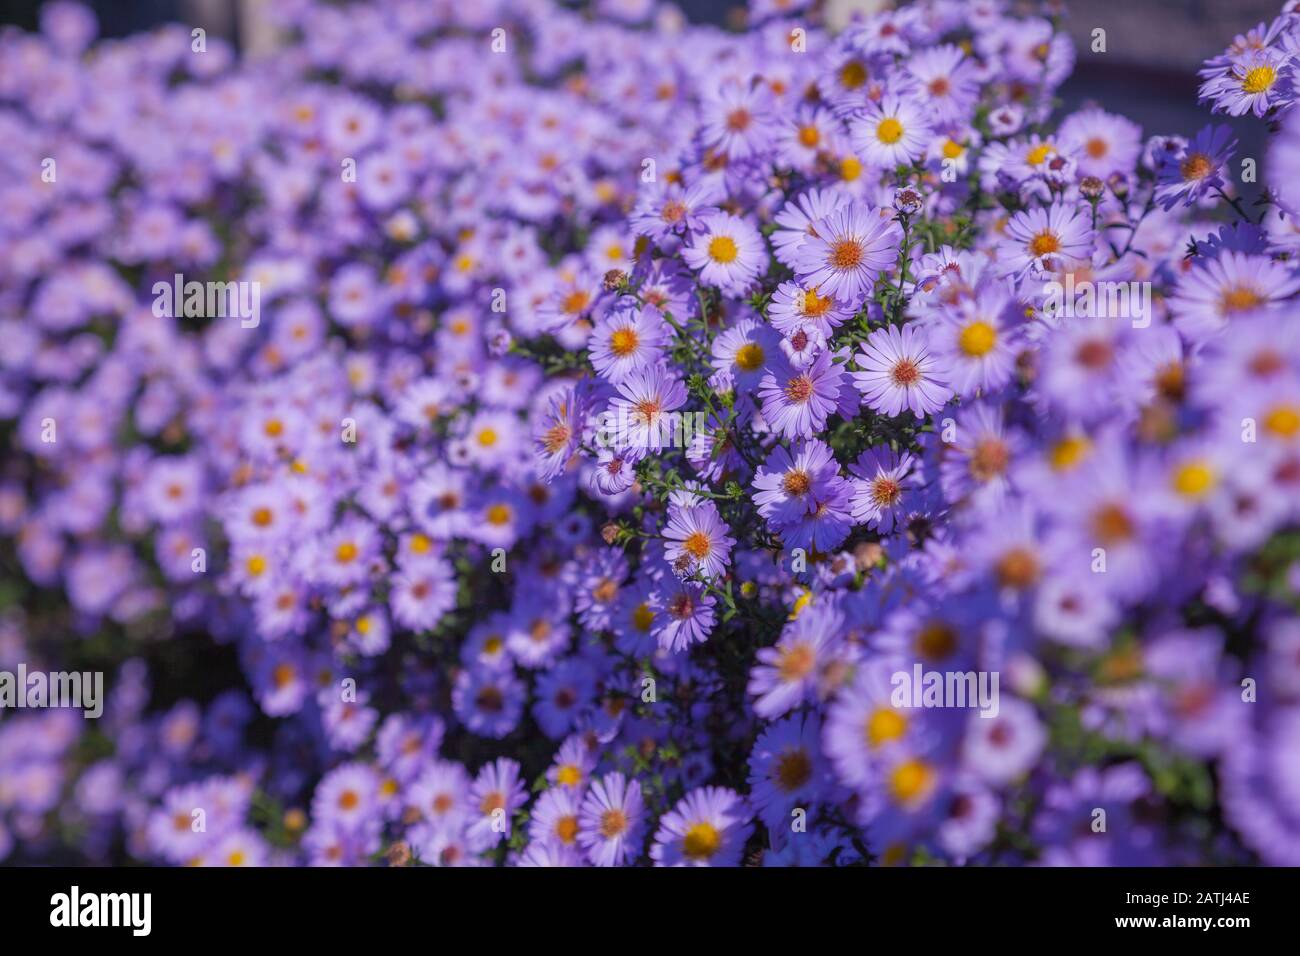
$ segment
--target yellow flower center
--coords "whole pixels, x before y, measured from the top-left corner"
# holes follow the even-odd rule
[[[877,125],[877,139],[888,146],[896,143],[903,137],[904,129],[900,121],[893,117],[886,117]]]
[[[1177,493],[1187,498],[1200,498],[1210,491],[1216,483],[1216,475],[1214,469],[1206,462],[1198,460],[1181,464],[1174,472],[1172,479],[1172,486]]]
[[[735,365],[744,371],[751,372],[762,366],[765,357],[762,347],[756,343],[750,342],[739,348],[735,354]]]
[[[820,140],[820,134],[818,129],[814,126],[804,126],[799,129],[798,136],[799,141],[803,146],[811,148],[817,146]]]
[[[655,613],[646,602],[642,602],[633,610],[633,624],[636,629],[642,632],[647,632],[652,625]]]
[[[1060,248],[1060,242],[1057,236],[1051,232],[1046,230],[1034,236],[1031,240],[1028,249],[1034,256],[1039,257],[1057,252]]]
[[[1273,67],[1265,65],[1251,69],[1242,80],[1242,90],[1248,94],[1258,94],[1266,91],[1273,85],[1276,79],[1277,73]]]
[[[1281,404],[1272,408],[1264,418],[1264,423],[1266,430],[1281,438],[1290,439],[1300,434],[1300,407],[1293,405]]]
[[[834,300],[829,296],[820,298],[815,288],[803,291],[800,310],[805,316],[816,317],[823,315],[830,310]]]
[[[716,236],[710,242],[708,248],[708,256],[715,261],[724,264],[728,264],[735,261],[738,255],[738,248],[734,239],[729,236]]]
[[[1041,143],[1029,151],[1026,155],[1026,162],[1031,165],[1036,166],[1041,164],[1052,154],[1056,152],[1055,147],[1049,143]]]
[[[703,531],[697,530],[688,536],[683,542],[683,546],[686,551],[698,560],[702,560],[711,552],[711,542],[708,534]]]
[[[959,348],[967,355],[973,357],[982,357],[993,349],[997,340],[997,332],[991,324],[983,321],[976,321],[963,328],[959,336]]]
[[[490,505],[486,512],[486,517],[489,523],[498,526],[503,525],[509,522],[511,516],[511,512],[509,506],[503,503]]]
[[[337,561],[341,563],[349,563],[357,558],[358,549],[355,543],[349,542],[342,542],[336,549],[335,556]]]
[[[1222,294],[1220,300],[1221,312],[1225,314],[1244,311],[1259,305],[1263,300],[1254,289],[1243,285],[1238,285],[1226,289]]]
[[[847,270],[855,268],[861,263],[863,256],[862,244],[856,240],[847,239],[838,241],[832,246],[830,263],[836,270]]]
[[[710,858],[718,851],[721,841],[721,837],[717,829],[709,823],[701,822],[693,825],[687,832],[683,841],[683,853],[686,858],[692,860],[704,860]]]
[[[890,708],[880,708],[873,712],[868,719],[866,726],[866,737],[870,745],[874,749],[878,748],[884,744],[899,739],[905,734],[908,724],[907,719],[896,711]]]
[[[1067,471],[1079,464],[1087,454],[1091,447],[1088,439],[1084,436],[1071,436],[1060,440],[1050,449],[1049,458],[1051,467],[1057,471]]]
[[[951,139],[947,139],[943,145],[942,150],[942,154],[945,158],[952,159],[959,158],[964,152],[964,146]]]
[[[630,354],[638,347],[639,341],[636,331],[629,327],[623,327],[615,330],[611,336],[610,343],[610,349],[617,356],[624,357]]]
[[[923,796],[931,785],[934,774],[932,769],[923,760],[913,758],[898,765],[890,775],[890,789],[897,803],[910,803]]]

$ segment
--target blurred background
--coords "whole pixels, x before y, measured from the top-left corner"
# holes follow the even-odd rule
[[[1225,40],[1276,16],[1282,0],[1057,0],[1067,13],[1067,25],[1077,44],[1079,60],[1075,74],[1063,89],[1067,109],[1089,100],[1132,117],[1149,133],[1197,129],[1206,122],[1205,113],[1196,107],[1196,72],[1203,60],[1222,51]],[[88,0],[98,14],[103,36],[121,36],[170,20],[204,27],[209,33],[224,36],[246,51],[260,52],[275,48],[275,36],[264,15],[277,0]],[[743,4],[732,0],[678,0],[677,5],[693,20],[724,25],[743,13]],[[0,6],[0,21],[35,30],[43,0],[5,0]],[[847,21],[855,11],[870,11],[898,4],[883,0],[826,0],[828,18],[833,24]],[[1247,156],[1258,137],[1259,125],[1242,123],[1240,130]],[[1093,29],[1106,29],[1107,52],[1093,53],[1090,46]]]

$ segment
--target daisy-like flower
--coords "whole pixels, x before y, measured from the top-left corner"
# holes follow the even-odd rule
[[[1273,305],[1294,295],[1300,288],[1300,278],[1283,264],[1263,256],[1227,251],[1200,267],[1192,269],[1183,275],[1170,301],[1170,308],[1175,329],[1193,341],[1202,341],[1227,327],[1234,317]]]
[[[968,120],[972,108],[979,96],[979,79],[971,62],[960,48],[950,43],[911,53],[904,64],[908,80],[908,95],[922,108],[924,115],[941,124]]]
[[[853,148],[869,165],[890,168],[917,160],[923,155],[932,133],[921,107],[912,100],[888,93],[879,103],[868,105],[862,117],[850,122],[850,134]]]
[[[837,189],[814,189],[806,191],[784,205],[774,218],[776,229],[770,237],[776,258],[783,264],[793,268],[799,251],[807,238],[816,236],[815,224],[852,200],[850,196]]]
[[[855,386],[863,393],[866,404],[874,410],[890,416],[900,415],[905,410],[910,410],[919,419],[940,410],[954,394],[943,379],[939,363],[931,351],[923,333],[910,324],[900,329],[893,325],[872,332],[857,357],[857,363],[861,370],[853,374]]]
[[[959,397],[969,396],[978,390],[993,391],[1005,385],[1014,374],[1018,333],[1015,324],[1023,314],[1023,306],[1003,281],[986,281],[980,285],[973,298],[964,298],[949,306],[939,309],[925,326],[934,355],[942,367],[942,376]]]
[[[828,294],[823,295],[817,288],[787,280],[779,285],[768,305],[768,317],[773,327],[784,335],[789,335],[806,325],[813,325],[824,337],[829,338],[837,328],[852,316],[853,310],[844,305]]]
[[[663,533],[667,542],[664,556],[677,567],[682,567],[692,574],[698,569],[708,578],[716,578],[724,574],[730,563],[730,552],[736,541],[727,534],[728,529],[712,500],[706,500],[690,507],[670,506],[668,524]]]
[[[589,349],[592,365],[600,375],[616,385],[623,381],[635,369],[659,362],[668,338],[668,328],[658,310],[651,308],[640,309],[627,307],[612,311],[595,326],[589,340]]]
[[[789,826],[794,808],[800,808],[810,815],[822,793],[826,782],[826,764],[821,752],[820,738],[821,728],[820,720],[814,715],[793,714],[769,726],[756,741],[749,760],[750,797],[759,816],[771,831]]]
[[[816,602],[801,610],[796,618],[785,626],[782,635],[773,647],[759,648],[756,654],[757,663],[751,669],[746,692],[754,698],[754,713],[766,719],[774,719],[787,713],[801,704],[816,699],[821,669],[828,661],[832,647],[838,639],[844,624],[843,614],[830,602]]]
[[[717,212],[716,205],[719,198],[716,182],[707,179],[698,181],[685,188],[678,182],[658,179],[653,183],[643,187],[631,218],[631,224],[635,232],[660,242],[676,234],[700,228],[705,217]]]
[[[793,523],[816,508],[815,502],[823,485],[839,474],[839,466],[830,447],[818,439],[812,439],[798,445],[793,454],[783,446],[775,446],[765,463],[760,466],[752,483],[756,490],[754,501],[760,513],[776,529]]]
[[[785,123],[776,137],[776,145],[780,161],[789,166],[806,172],[811,171],[826,146],[843,127],[829,112],[814,105],[805,104],[800,106],[793,118]]]
[[[649,367],[632,371],[618,384],[619,396],[612,400],[611,406],[618,420],[616,446],[659,451],[672,445],[675,428],[680,429],[680,417],[671,414],[687,402],[686,387],[661,362]]]
[[[801,246],[793,267],[804,288],[817,288],[819,296],[831,296],[855,310],[871,292],[878,276],[896,262],[902,239],[902,227],[879,210],[857,201],[838,209],[811,225],[811,233]]]
[[[1142,148],[1141,128],[1126,118],[1097,109],[1086,109],[1070,115],[1061,125],[1057,135],[1063,152],[1075,155],[1079,173],[1085,176],[1094,176],[1104,180],[1114,173],[1126,174],[1132,172]]]
[[[688,793],[662,818],[650,853],[655,866],[739,866],[744,846],[751,832],[750,809],[743,797],[731,790],[719,787],[700,787]]]
[[[453,709],[457,716],[472,733],[480,736],[499,739],[511,733],[519,723],[527,693],[523,685],[508,668],[488,667],[471,667],[458,674],[452,693]]]
[[[702,586],[689,582],[666,581],[652,593],[648,606],[653,612],[651,630],[663,650],[677,654],[693,644],[705,641],[712,630],[715,622],[714,607],[716,599],[705,591]]]
[[[746,85],[728,80],[717,93],[702,105],[701,137],[704,145],[733,160],[745,159],[769,147],[773,131],[771,93],[763,84]]]
[[[693,239],[683,250],[683,256],[688,265],[699,272],[701,281],[731,293],[741,294],[767,269],[769,258],[763,238],[756,228],[747,220],[727,213],[715,213],[705,218]]]
[[[1199,89],[1200,102],[1212,101],[1214,112],[1223,112],[1233,116],[1240,116],[1250,112],[1261,119],[1273,107],[1287,107],[1294,99],[1291,58],[1287,52],[1274,48],[1257,48],[1248,50],[1233,58],[1223,72],[1206,80]]]
[[[890,535],[901,515],[906,514],[912,489],[918,482],[918,476],[914,472],[915,459],[907,452],[900,454],[885,446],[866,450],[849,469],[854,476],[853,513],[854,520],[884,535]]]
[[[751,318],[744,318],[715,338],[712,349],[713,356],[712,363],[714,370],[727,380],[732,381],[739,390],[746,391],[754,386],[762,376],[767,363],[778,347],[778,342],[770,327],[758,320]]]
[[[549,482],[561,474],[570,459],[577,449],[581,435],[578,394],[576,389],[566,389],[549,399],[544,413],[539,416],[533,433],[534,459],[538,475],[543,480]]]
[[[843,367],[833,361],[834,355],[828,350],[822,352],[809,367],[797,368],[782,354],[774,355],[759,386],[759,398],[762,403],[763,418],[774,431],[786,438],[808,438],[823,428],[829,415],[837,410],[842,386]]]
[[[639,781],[629,780],[621,773],[613,772],[592,783],[583,800],[579,814],[578,844],[595,866],[619,866],[634,861],[640,854],[645,827],[645,808]]]
[[[1035,207],[1017,212],[1007,224],[999,252],[1003,274],[1021,277],[1035,272],[1052,271],[1059,261],[1082,260],[1091,258],[1095,236],[1085,209],[1058,201],[1047,208]]]
[[[1167,211],[1177,207],[1197,203],[1212,191],[1223,188],[1225,177],[1224,171],[1235,153],[1237,142],[1227,125],[1204,127],[1181,152],[1163,150],[1158,154],[1157,183],[1153,198]]]

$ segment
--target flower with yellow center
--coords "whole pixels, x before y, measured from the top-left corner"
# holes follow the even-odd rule
[[[1289,441],[1300,437],[1300,404],[1287,403],[1283,402],[1274,405],[1268,410],[1263,419],[1264,428],[1269,433],[1278,438]]]
[[[916,803],[923,799],[932,788],[935,775],[933,768],[920,758],[912,758],[901,763],[892,770],[889,777],[889,790],[895,801],[904,805]]]
[[[901,140],[905,132],[902,124],[896,117],[886,117],[878,123],[876,130],[876,138],[883,144],[892,145]]]
[[[716,236],[711,239],[707,248],[707,253],[713,261],[723,264],[730,264],[736,260],[739,252],[737,244],[731,236]]]
[[[1044,230],[1033,237],[1028,246],[1029,251],[1035,258],[1059,252],[1061,246],[1059,237],[1049,230]]]
[[[1274,67],[1267,65],[1262,65],[1249,70],[1243,78],[1241,84],[1243,92],[1254,95],[1265,92],[1273,86],[1277,78],[1277,72]]]
[[[872,712],[866,721],[865,736],[871,749],[877,749],[886,744],[899,739],[906,733],[908,725],[907,718],[891,708],[882,707]]]
[[[639,339],[635,328],[625,326],[617,329],[612,333],[609,346],[612,353],[621,358],[629,355],[635,351],[639,344]]]
[[[1025,161],[1032,166],[1038,166],[1042,164],[1051,156],[1057,152],[1055,145],[1045,142],[1036,145],[1025,154]]]
[[[997,342],[997,331],[991,324],[982,320],[978,320],[965,326],[961,331],[958,338],[958,345],[961,351],[966,355],[973,358],[978,358],[988,354],[995,346]]]
[[[654,619],[655,613],[649,606],[647,602],[642,602],[634,609],[632,617],[633,625],[640,632],[645,633],[649,631]]]
[[[734,361],[736,366],[744,372],[753,372],[763,366],[765,355],[762,346],[754,342],[748,342],[736,351]]]
[[[683,839],[682,852],[687,859],[694,861],[707,860],[717,853],[721,845],[721,833],[711,824],[703,821],[694,824],[687,831]]]
[[[1186,498],[1199,499],[1211,492],[1217,484],[1218,477],[1212,464],[1202,459],[1195,459],[1181,464],[1175,468],[1170,480],[1171,486],[1176,493]]]

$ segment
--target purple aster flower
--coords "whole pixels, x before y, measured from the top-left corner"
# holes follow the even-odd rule
[[[738,866],[746,842],[752,830],[749,807],[743,797],[731,790],[720,787],[700,787],[688,793],[662,818],[650,852],[651,858],[656,866]]]
[[[859,202],[854,202],[838,208],[808,226],[811,231],[799,248],[792,266],[805,288],[816,288],[819,296],[830,296],[856,310],[871,292],[878,277],[896,263],[902,240],[902,228],[884,211]]]
[[[645,832],[645,807],[639,782],[634,779],[629,780],[620,773],[614,772],[592,782],[582,802],[579,814],[578,842],[589,860],[596,866],[618,866],[633,862],[640,854]]]
[[[830,351],[824,351],[806,368],[797,368],[781,353],[772,356],[759,386],[759,394],[764,419],[775,432],[788,439],[810,438],[823,428],[829,415],[836,411],[841,398],[844,370]]]
[[[664,557],[677,568],[682,568],[687,575],[698,571],[708,578],[717,578],[723,575],[730,563],[730,552],[735,543],[714,502],[706,500],[690,507],[670,506],[668,522],[662,534],[668,542]]]
[[[861,370],[853,374],[855,386],[863,393],[866,404],[880,413],[896,416],[909,409],[919,419],[940,410],[954,394],[943,379],[939,363],[930,348],[925,334],[910,324],[901,328],[892,325],[872,331],[856,361]]]

